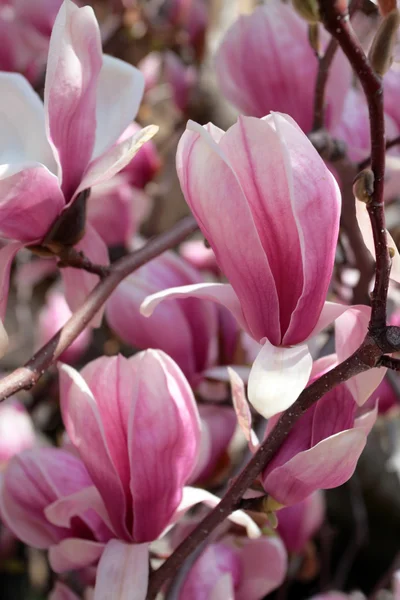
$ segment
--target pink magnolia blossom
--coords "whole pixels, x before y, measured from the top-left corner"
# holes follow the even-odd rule
[[[283,540],[286,547],[289,552],[300,553],[305,550],[306,545],[320,528],[323,522],[325,514],[325,500],[322,492],[318,490],[299,503],[284,508],[279,511],[277,531]]]
[[[264,339],[264,346],[255,362],[249,382],[251,402],[260,413],[267,417],[290,406],[307,383],[312,363],[306,341],[344,311],[346,307],[325,302],[335,257],[341,201],[337,183],[305,135],[290,117],[274,113],[262,119],[242,116],[226,133],[210,124],[203,128],[191,121],[179,144],[177,156],[177,169],[183,193],[204,235],[214,250],[217,262],[231,284],[209,284],[187,286],[154,294],[143,303],[142,312],[148,316],[163,298],[195,295],[214,300],[228,307],[242,327],[258,342]]]
[[[304,132],[309,132],[312,128],[314,93],[318,69],[318,61],[309,42],[307,24],[293,9],[290,3],[285,3],[278,0],[267,0],[266,5],[256,8],[250,15],[241,15],[229,29],[217,53],[216,62],[217,75],[223,94],[244,114],[257,117],[261,117],[272,111],[285,112],[295,119]],[[342,53],[338,51],[330,70],[327,86],[325,114],[328,127],[334,125],[340,117],[346,92],[350,85],[351,75],[348,62]],[[321,28],[320,33],[325,44],[328,37]]]
[[[178,597],[181,600],[261,600],[282,583],[286,575],[287,559],[283,545],[279,538],[263,536],[252,540],[227,536],[220,541],[209,545],[194,564],[187,577]]]
[[[147,589],[148,543],[158,537],[170,522],[182,500],[183,488],[195,465],[200,443],[200,421],[191,389],[177,365],[164,352],[148,350],[128,359],[119,356],[110,358],[103,357],[87,365],[80,374],[70,367],[63,366],[61,370],[61,407],[65,426],[71,441],[78,450],[103,501],[114,536],[104,550],[98,569],[95,599],[113,597],[113,590],[119,585],[128,598],[133,585],[140,588],[144,598]],[[123,566],[128,560],[137,563],[137,569],[124,570]]]
[[[49,549],[50,563],[54,571],[58,572],[81,567],[91,564],[99,559],[104,549],[104,544],[113,537],[112,531],[100,515],[102,506],[100,497],[83,463],[77,457],[63,450],[52,448],[36,448],[23,452],[11,459],[4,474],[0,492],[0,506],[1,518],[19,539],[36,548]]]
[[[4,467],[13,456],[28,448],[35,446],[37,441],[33,423],[24,405],[16,399],[10,399],[0,404],[0,468]]]
[[[181,244],[179,251],[180,255],[188,261],[192,266],[201,271],[211,272],[216,275],[220,275],[220,270],[216,261],[214,251],[210,248],[206,247],[203,241],[195,239],[197,240],[190,240]]]
[[[204,281],[199,273],[185,261],[170,251],[141,267],[122,282],[111,296],[106,305],[106,314],[109,324],[122,339],[137,348],[157,348],[164,351],[175,360],[188,378],[194,383],[202,372],[215,361],[217,349],[217,311],[214,304],[194,298],[186,299],[182,301],[170,300],[160,305],[149,320],[139,313],[139,307],[147,296],[160,290],[178,285],[191,285]]]
[[[71,311],[61,290],[54,288],[46,294],[46,303],[41,309],[38,317],[37,346],[40,347],[50,340],[68,320],[71,316]],[[67,363],[74,363],[82,356],[89,346],[91,342],[92,336],[91,330],[86,328],[60,356],[60,360]]]
[[[354,472],[359,457],[366,444],[367,436],[376,420],[377,407],[357,418],[356,413],[357,406],[349,389],[343,383],[327,393],[298,420],[273,458],[261,475],[262,484],[265,490],[275,501],[274,505],[291,506],[302,501],[318,489],[329,489],[339,486],[348,480]],[[232,391],[234,404],[238,417],[238,421],[248,441],[250,449],[254,452],[258,446],[258,441],[251,427],[251,415],[245,399],[243,383],[235,373],[231,370]],[[278,420],[280,415],[275,415],[268,422],[265,438],[270,435]]]
[[[63,0],[38,0],[34,2],[30,0],[0,0],[0,33],[2,41],[0,49],[0,71],[21,72],[30,82],[35,82],[44,71],[46,62],[51,30],[58,11]]]
[[[121,143],[117,141],[136,114],[143,93],[143,77],[137,69],[115,58],[102,55],[99,27],[91,7],[78,8],[71,0],[65,0],[57,16],[50,42],[45,84],[44,105],[25,79],[18,74],[0,73],[0,85],[3,108],[2,165],[0,171],[0,236],[12,242],[1,249],[1,289],[6,290],[11,260],[22,245],[49,243],[58,244],[75,244],[83,234],[84,224],[74,232],[55,228],[61,215],[84,201],[83,192],[110,179],[130,162],[139,148],[157,130],[153,126],[133,135]],[[72,308],[78,308],[89,289],[97,282],[97,277],[79,270],[66,269],[64,273],[67,299]],[[84,236],[77,246],[96,264],[108,262],[107,248],[93,228],[88,226]],[[4,314],[7,293],[3,291],[0,314]],[[118,88],[118,95],[109,92]]]

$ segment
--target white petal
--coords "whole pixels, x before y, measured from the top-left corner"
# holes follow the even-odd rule
[[[108,542],[100,560],[97,570],[94,600],[145,600],[148,586],[149,564],[148,544],[129,544],[115,539]]]
[[[285,410],[292,405],[306,386],[312,369],[312,358],[307,345],[300,345],[289,348],[276,347],[266,340],[252,367],[249,379],[248,392],[249,401],[258,412],[266,418],[270,417]]]
[[[19,74],[13,73],[0,72],[0,128],[2,133],[0,143],[0,165],[20,164],[26,162],[39,162],[48,167],[52,172],[56,172],[56,165],[51,148],[47,140],[45,131],[44,108],[42,101],[25,78]]]
[[[139,70],[128,63],[111,56],[103,55],[103,63],[98,82],[96,108],[96,117],[97,123],[95,145],[93,158],[98,157],[115,142],[134,119],[140,106],[144,90],[144,76]]]

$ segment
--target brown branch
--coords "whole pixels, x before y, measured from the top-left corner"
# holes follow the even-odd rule
[[[399,136],[387,141],[385,145],[385,147],[386,151],[387,151],[393,147],[400,144],[400,136]],[[369,156],[358,164],[358,168],[360,171],[369,166],[369,165],[371,161],[371,157]]]
[[[17,369],[9,375],[0,380],[0,402],[16,392],[23,389],[30,389],[50,366],[55,363],[62,353],[84,329],[109,297],[113,291],[122,280],[137,269],[165,251],[181,243],[186,237],[197,229],[197,223],[193,217],[189,216],[181,220],[168,231],[148,241],[145,246],[115,262],[110,268],[109,274],[101,280],[88,296],[83,304],[71,317],[60,331],[31,358],[24,366]]]
[[[337,385],[346,381],[355,375],[365,371],[377,364],[383,351],[393,351],[393,347],[386,341],[379,340],[379,346],[371,337],[367,336],[366,342],[350,357],[342,363],[321,377],[302,392],[296,402],[280,418],[277,424],[266,440],[261,445],[245,468],[232,483],[225,495],[220,502],[198,525],[194,530],[180,545],[175,551],[150,577],[147,600],[154,600],[163,584],[174,575],[179,567],[185,560],[210,534],[214,529],[228,517],[230,513],[238,508],[245,492],[261,472],[267,466],[282,444],[298,419],[316,402],[326,393]]]
[[[382,80],[373,70],[350,24],[348,15],[344,11],[345,4],[344,0],[320,0],[320,11],[323,22],[328,32],[337,39],[341,47],[358,77],[365,93],[369,111],[371,139],[371,168],[374,174],[374,190],[371,200],[367,205],[372,228],[376,257],[376,273],[374,289],[372,294],[370,330],[382,330],[386,324],[386,306],[391,262],[387,242],[383,199],[385,160],[385,129],[383,105],[383,91]]]
[[[60,268],[70,267],[84,270],[90,273],[97,275],[102,279],[106,277],[111,271],[111,267],[108,265],[100,265],[92,263],[88,257],[82,252],[78,251],[73,247],[66,247],[58,255],[59,261],[56,265]]]
[[[379,366],[388,368],[389,369],[396,371],[400,371],[400,359],[393,358],[389,356],[382,356],[379,362]]]
[[[316,131],[324,127],[324,115],[325,95],[325,91],[331,65],[339,45],[336,39],[332,37],[323,56],[319,60],[319,65],[316,83],[314,102],[314,110],[313,131]]]

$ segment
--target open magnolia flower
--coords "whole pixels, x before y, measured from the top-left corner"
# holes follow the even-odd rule
[[[261,119],[242,117],[226,133],[211,124],[203,127],[191,121],[179,144],[177,156],[178,176],[186,199],[202,231],[215,253],[216,259],[229,284],[200,284],[171,289],[150,296],[142,305],[142,312],[149,316],[161,300],[167,297],[199,296],[225,305],[248,334],[263,346],[253,366],[249,381],[249,400],[265,418],[285,409],[293,403],[308,381],[313,362],[306,341],[346,310],[346,306],[325,302],[333,267],[338,233],[341,199],[337,183],[310,142],[291,117],[277,112]]]
[[[76,245],[94,262],[103,264],[108,262],[107,247],[91,225],[85,228],[84,218],[79,221],[87,190],[110,179],[130,162],[142,144],[156,132],[158,128],[151,126],[137,132],[122,141],[117,141],[134,119],[142,97],[144,83],[142,74],[130,65],[110,56],[103,56],[98,23],[90,7],[79,8],[70,0],[65,0],[57,16],[51,36],[45,83],[44,104],[26,80],[20,74],[0,73],[1,155],[0,178],[0,236],[11,242],[0,250],[2,298],[0,316],[4,315],[10,265],[18,249],[24,245],[40,245],[56,252],[58,247]],[[67,299],[72,308],[78,307],[89,290],[97,280],[96,276],[67,268],[65,274]],[[76,208],[75,222],[65,220],[66,214],[72,207]]]

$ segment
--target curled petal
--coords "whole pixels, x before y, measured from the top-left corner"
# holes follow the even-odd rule
[[[291,348],[275,347],[266,339],[262,348],[253,364],[249,378],[248,393],[249,401],[258,412],[266,418],[271,417],[289,408],[306,386],[312,369],[312,358],[306,345],[295,346]]]
[[[238,422],[239,425],[249,445],[251,451],[255,452],[259,445],[259,441],[252,427],[252,421],[251,412],[245,395],[244,384],[242,380],[236,372],[232,369],[228,368],[230,379],[232,394],[232,399]]]
[[[106,546],[98,566],[94,596],[94,600],[108,600],[112,598],[120,600],[145,600],[147,592],[149,571],[149,563],[148,544],[129,544],[116,540],[111,540]]]
[[[144,144],[152,138],[158,131],[158,126],[150,125],[138,131],[130,137],[114,145],[89,164],[75,193],[75,197],[82,191],[109,180],[127,166]]]

